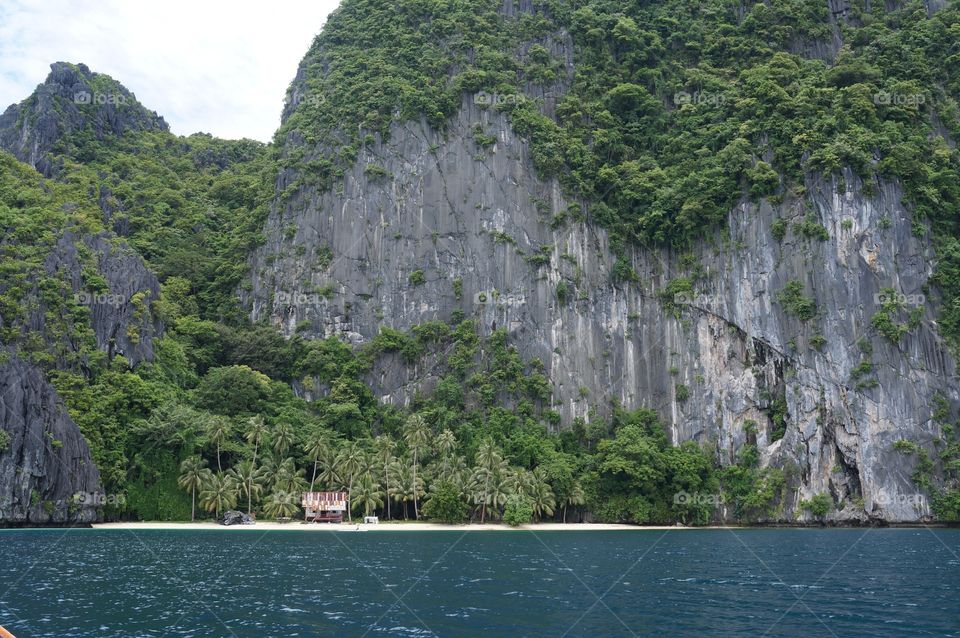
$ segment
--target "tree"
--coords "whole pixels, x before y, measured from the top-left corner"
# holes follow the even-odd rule
[[[221,459],[221,446],[226,441],[232,430],[232,426],[229,420],[223,417],[217,416],[213,416],[208,423],[206,433],[209,443],[216,446],[216,453],[218,472],[222,472]]]
[[[296,467],[294,459],[287,458],[278,464],[275,472],[272,478],[271,487],[271,492],[283,492],[297,496],[301,494],[307,488],[307,483],[304,477],[304,470]]]
[[[435,438],[435,446],[440,455],[445,458],[450,456],[455,449],[457,444],[455,435],[449,430],[444,430]]]
[[[585,504],[585,494],[579,482],[577,480],[572,486],[563,502],[563,522],[566,523],[567,519],[566,515],[568,506],[578,507]]]
[[[556,503],[554,493],[548,482],[544,471],[539,467],[532,472],[528,495],[532,501],[534,514],[538,521],[544,516],[553,516]]]
[[[195,521],[196,492],[203,487],[209,473],[208,468],[206,470],[207,462],[198,456],[190,456],[181,463],[180,468],[181,473],[177,484],[183,489],[191,492],[191,522]]]
[[[460,490],[452,483],[448,481],[441,481],[434,485],[429,499],[424,506],[423,510],[426,517],[450,524],[460,523],[466,520],[469,513],[469,506],[462,498]]]
[[[408,518],[408,510],[406,504],[424,495],[424,486],[422,477],[414,473],[413,468],[405,459],[397,459],[391,469],[391,475],[395,478],[395,482],[389,491],[390,496],[404,505],[404,519]]]
[[[244,365],[235,365],[210,369],[198,385],[196,392],[197,403],[201,407],[222,415],[233,416],[263,412],[263,406],[270,398],[271,390],[269,377]]]
[[[509,526],[516,526],[530,523],[534,514],[534,506],[532,500],[527,495],[515,494],[507,498],[503,519]]]
[[[339,473],[339,453],[331,446],[324,450],[318,458],[319,472],[318,478],[321,485],[328,489],[339,488],[342,484],[342,479]]]
[[[265,515],[272,518],[291,517],[298,511],[298,505],[296,499],[296,495],[289,492],[281,491],[270,493],[263,505]]]
[[[413,414],[407,420],[404,427],[404,439],[411,453],[413,474],[413,484],[417,483],[418,455],[420,450],[426,447],[429,442],[430,436],[429,430],[423,418],[418,414]],[[419,518],[416,492],[414,489],[414,496],[413,500],[415,519]]]
[[[257,415],[249,419],[245,436],[247,443],[253,446],[253,452],[251,464],[251,471],[247,480],[248,484],[245,491],[248,497],[248,504],[247,513],[250,514],[251,506],[251,495],[253,491],[253,487],[252,482],[257,469],[257,458],[260,447],[268,431],[262,416]],[[266,476],[261,471],[261,477]]]
[[[231,476],[219,473],[210,476],[200,493],[200,505],[208,511],[215,512],[215,516],[219,518],[219,512],[235,508],[237,500],[237,485]]]
[[[364,454],[363,450],[357,441],[348,441],[340,451],[337,464],[340,477],[345,480],[348,494],[348,520],[352,521],[352,507],[351,502],[354,483],[360,469]]]
[[[383,493],[380,489],[379,483],[374,479],[372,473],[364,473],[356,487],[356,492],[352,501],[353,506],[360,506],[364,508],[365,516],[370,516],[373,509],[383,505]]]
[[[241,495],[245,496],[247,501],[247,514],[251,514],[253,500],[258,499],[262,493],[264,485],[266,481],[266,474],[263,468],[257,468],[252,460],[244,460],[234,466],[227,473],[235,482]]]
[[[268,430],[262,416],[257,415],[250,418],[248,421],[245,437],[248,444],[253,446],[253,463],[255,466],[259,449]]]
[[[284,456],[289,449],[295,444],[295,434],[291,425],[287,423],[281,423],[275,427],[273,435],[273,449],[280,457]]]
[[[374,441],[374,445],[378,459],[382,465],[383,473],[383,482],[385,494],[386,508],[386,515],[387,519],[391,518],[391,499],[389,495],[390,481],[390,468],[394,458],[394,452],[396,448],[396,444],[390,437],[383,435],[379,435]]]
[[[477,466],[473,473],[471,481],[474,492],[474,504],[481,504],[481,524],[485,521],[488,505],[497,506],[500,499],[505,497],[508,487],[506,483],[508,467],[499,450],[491,439],[486,439],[479,447],[476,458]]]
[[[309,491],[312,492],[316,481],[318,466],[321,459],[326,457],[330,452],[329,437],[325,434],[319,434],[314,436],[304,444],[304,451],[309,459],[313,462],[313,469],[312,476],[309,487]]]

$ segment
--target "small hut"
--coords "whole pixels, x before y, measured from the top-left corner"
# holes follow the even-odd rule
[[[341,523],[347,508],[347,492],[308,492],[303,494],[302,503],[305,514],[305,520],[309,522],[330,522]]]

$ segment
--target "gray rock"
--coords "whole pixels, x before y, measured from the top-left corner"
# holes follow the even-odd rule
[[[153,360],[153,339],[162,335],[163,325],[152,315],[151,304],[160,296],[160,286],[156,275],[147,267],[142,258],[122,241],[107,233],[79,238],[67,231],[59,240],[55,249],[47,257],[44,264],[48,275],[64,271],[70,280],[76,301],[90,308],[92,327],[96,335],[98,348],[104,351],[111,359],[116,355],[123,355],[133,367],[140,362]],[[107,290],[96,294],[84,288],[81,273],[82,267],[77,249],[78,240],[96,255],[97,271],[107,282]],[[43,321],[42,307],[33,317],[36,322]]]
[[[937,331],[934,293],[924,293],[935,256],[929,241],[915,238],[897,185],[880,182],[868,196],[856,176],[845,174],[844,186],[809,176],[806,200],[775,206],[744,203],[731,212],[722,231],[707,230],[692,251],[702,273],[693,300],[678,300],[676,312],[661,297],[671,279],[692,274],[679,253],[637,248],[629,258],[640,283],[612,284],[613,257],[605,230],[570,212],[586,204],[568,200],[556,182],[537,179],[526,142],[514,134],[505,116],[466,97],[444,135],[421,122],[394,123],[389,138],[363,150],[336,190],[324,192],[305,185],[291,199],[278,199],[265,227],[266,243],[251,257],[251,288],[238,291],[254,320],[267,320],[285,333],[319,338],[337,334],[357,344],[371,340],[383,325],[403,330],[432,319],[449,320],[457,309],[477,320],[485,333],[504,327],[524,358],[541,358],[553,383],[552,408],[560,412],[563,424],[608,414],[613,400],[628,408],[652,407],[669,423],[672,441],[698,440],[730,464],[747,441],[746,422],[758,423],[757,442],[764,464],[786,469],[792,486],[780,520],[805,519],[799,501],[829,491],[842,507],[829,520],[921,521],[929,515],[929,504],[910,479],[914,460],[893,450],[895,441],[908,438],[930,449],[941,430],[931,419],[933,396],[946,397],[954,415],[959,400],[955,361]],[[383,401],[403,406],[442,374],[442,360],[427,359],[411,369],[393,357],[381,361],[369,379]],[[884,288],[894,289],[920,306],[921,324],[894,345],[870,328]],[[802,221],[807,203],[831,237],[823,242],[789,233],[781,244],[770,232],[774,220]],[[776,296],[789,281],[799,281],[818,308],[817,317],[805,323],[787,314]],[[785,406],[787,433],[775,441],[772,411],[779,401]],[[472,141],[476,123],[498,141],[486,152]],[[865,357],[874,369],[860,380],[850,375]],[[293,183],[298,173],[289,170],[278,179],[278,193]],[[570,287],[572,299],[562,304],[555,291],[562,280]],[[550,263],[536,267],[527,258],[543,250]],[[368,163],[384,168],[389,178],[367,174]],[[426,282],[414,286],[408,276],[421,269]],[[453,280],[462,279],[462,298],[454,296]],[[316,291],[332,285],[336,295],[328,299]],[[691,392],[685,401],[676,399],[680,384]],[[869,343],[874,354],[865,355],[860,344]],[[306,149],[306,162],[318,149]]]
[[[228,510],[222,514],[218,520],[217,519],[218,524],[226,526],[239,525],[252,525],[256,523],[250,516],[242,512],[234,510]]]
[[[108,501],[102,490],[98,471],[92,459],[86,442],[54,389],[39,370],[19,359],[4,353],[5,363],[0,364],[0,425],[6,445],[0,447],[0,525],[86,524],[101,520],[100,507]]]
[[[64,62],[57,62],[51,65],[51,71],[46,79],[26,101],[8,107],[0,117],[0,147],[48,177],[56,173],[56,165],[46,154],[72,135],[89,125],[97,140],[112,135],[120,135],[129,130],[170,130],[163,118],[141,106],[134,95],[121,85],[100,74],[93,73],[83,64],[74,65]],[[95,88],[105,85],[111,87],[105,94]]]

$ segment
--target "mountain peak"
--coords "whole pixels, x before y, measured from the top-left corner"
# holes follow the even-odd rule
[[[108,75],[93,72],[84,64],[59,61],[51,64],[51,71],[44,82],[25,100],[8,107],[0,117],[0,148],[12,154],[22,161],[34,166],[42,173],[49,175],[53,169],[46,155],[71,137],[85,132],[97,139],[103,139],[133,130],[169,130],[167,123],[156,113],[143,107],[132,92]]]

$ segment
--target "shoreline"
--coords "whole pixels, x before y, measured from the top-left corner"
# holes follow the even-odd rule
[[[375,524],[351,523],[314,523],[306,524],[298,519],[286,522],[261,521],[251,525],[238,525],[226,526],[213,522],[130,521],[80,524],[50,524],[0,525],[0,530],[53,529],[140,530],[180,530],[205,531],[220,530],[336,532],[389,532],[462,531],[466,532],[499,531],[640,531],[786,529],[960,529],[960,524],[949,522],[919,523],[909,522],[894,522],[870,525],[830,524],[795,524],[775,523],[736,525],[708,525],[704,526],[612,524],[608,523],[536,523],[514,527],[501,523],[483,523],[449,524],[421,521],[394,521]]]
[[[120,522],[92,524],[90,528],[104,530],[222,530],[271,531],[348,532],[363,531],[382,532],[401,531],[405,532],[432,531],[604,531],[647,530],[656,531],[690,529],[712,529],[707,527],[642,526],[622,524],[590,523],[542,523],[513,527],[501,523],[469,524],[448,524],[425,522],[384,522],[377,524],[349,523],[317,523],[261,521],[251,525],[238,525],[226,526],[211,522]]]

